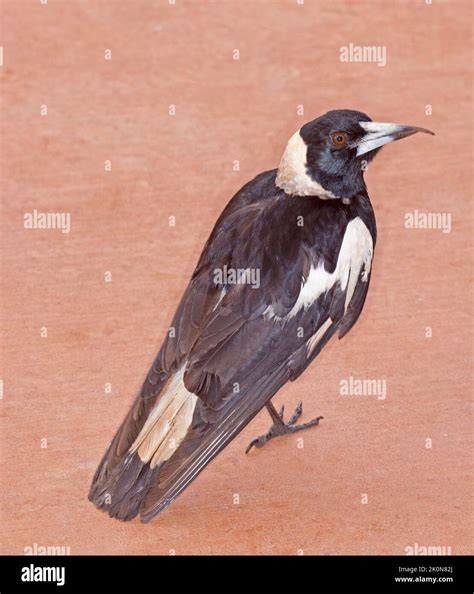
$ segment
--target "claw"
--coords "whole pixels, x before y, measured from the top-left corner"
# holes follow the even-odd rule
[[[248,454],[251,449],[256,445],[256,442],[258,442],[258,439],[254,439],[247,447],[245,451],[245,454]]]
[[[289,420],[287,424],[291,425],[295,424],[297,420],[298,420],[302,413],[303,408],[302,401],[299,401],[295,410],[293,414]]]
[[[264,446],[265,441],[263,441],[262,437],[261,437],[254,439],[247,447],[245,451],[245,452],[247,455],[252,448],[253,447],[260,448]]]

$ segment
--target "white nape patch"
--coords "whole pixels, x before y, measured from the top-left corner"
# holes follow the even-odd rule
[[[175,374],[167,388],[151,411],[142,429],[131,447],[130,452],[137,452],[143,463],[150,463],[151,469],[169,459],[184,438],[191,423],[197,400],[197,396],[186,389],[183,380],[185,368],[185,363]]]
[[[308,357],[309,357],[320,341],[326,332],[327,329],[332,325],[333,321],[331,318],[328,318],[313,335],[308,339],[306,343],[307,347],[307,353]]]
[[[308,275],[307,279],[303,279],[300,292],[297,300],[287,317],[292,318],[302,309],[306,309],[324,293],[331,289],[336,282],[340,283],[342,291],[346,290],[345,307],[346,311],[355,289],[358,280],[362,272],[361,280],[367,282],[371,266],[373,251],[373,241],[369,231],[361,219],[357,217],[348,223],[340,249],[335,270],[331,273],[327,272],[322,262],[317,268],[312,266]]]
[[[310,177],[306,170],[307,162],[307,144],[305,143],[298,130],[290,139],[285,150],[280,163],[276,179],[276,185],[290,195],[305,196],[317,196],[322,199],[338,199],[333,193],[325,189]]]

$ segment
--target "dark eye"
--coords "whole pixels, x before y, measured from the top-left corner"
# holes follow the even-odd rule
[[[338,146],[342,146],[346,144],[347,142],[347,134],[343,132],[338,132],[334,134],[333,134],[331,138],[334,145]]]

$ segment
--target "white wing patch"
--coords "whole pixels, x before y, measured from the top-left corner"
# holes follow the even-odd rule
[[[335,269],[332,273],[327,272],[322,263],[317,267],[311,267],[307,280],[303,279],[301,289],[296,303],[288,314],[288,318],[292,318],[302,309],[306,309],[324,293],[331,289],[337,281],[341,284],[341,290],[346,291],[345,311],[349,304],[360,276],[362,281],[367,282],[373,254],[373,242],[369,230],[360,218],[356,217],[347,225]]]
[[[302,284],[299,296],[288,317],[292,318],[302,309],[306,309],[324,293],[331,289],[337,281],[341,284],[341,290],[346,291],[345,310],[347,310],[358,280],[362,272],[361,280],[367,282],[371,266],[373,251],[373,241],[369,231],[361,219],[358,217],[349,222],[346,229],[335,269],[332,273],[327,272],[322,263],[316,268],[311,267],[308,277]]]
[[[150,463],[151,469],[169,459],[184,438],[191,423],[197,399],[196,395],[190,392],[185,388],[183,380],[185,365],[183,365],[172,378],[168,387],[150,413],[142,429],[131,447],[130,452],[137,452],[143,463]]]
[[[332,325],[333,321],[331,318],[328,318],[313,335],[308,339],[306,343],[307,347],[307,356],[309,357],[320,341],[326,332],[327,329]]]
[[[371,267],[373,252],[373,241],[369,230],[360,218],[356,217],[347,225],[343,241],[341,245],[335,270],[331,273],[327,272],[322,263],[316,267],[312,266],[307,278],[303,278],[300,291],[297,300],[285,319],[290,319],[297,315],[300,310],[308,308],[323,294],[331,289],[337,281],[341,284],[341,290],[346,290],[345,307],[346,311],[352,297],[359,277],[363,282],[367,282]],[[275,314],[273,306],[269,305],[262,314],[268,319],[278,321],[284,319]]]

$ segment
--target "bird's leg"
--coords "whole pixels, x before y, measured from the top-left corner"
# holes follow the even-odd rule
[[[253,447],[260,448],[272,438],[290,433],[294,433],[312,427],[317,426],[322,418],[324,417],[320,416],[306,423],[296,425],[296,422],[300,417],[302,413],[302,401],[299,402],[293,414],[286,424],[283,419],[284,407],[282,406],[279,413],[270,401],[265,405],[272,419],[273,423],[269,431],[265,434],[253,440],[248,446],[246,450],[247,454]]]

